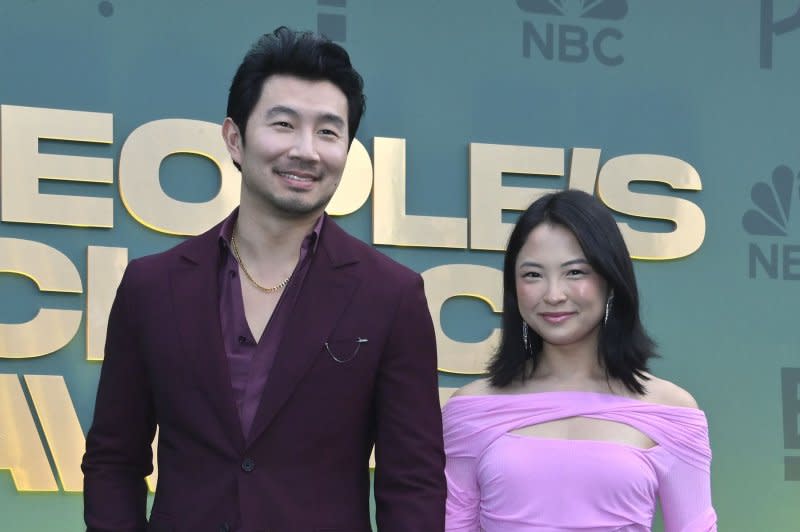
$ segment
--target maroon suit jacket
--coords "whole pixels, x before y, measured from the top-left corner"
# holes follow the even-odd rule
[[[133,260],[126,270],[110,314],[105,357],[83,463],[85,516],[89,531],[231,531],[237,521],[243,531],[370,531],[368,459],[373,442],[376,446],[375,498],[379,531],[432,532],[443,530],[446,491],[434,335],[420,276],[350,236],[328,219],[286,330],[248,438],[242,436],[221,335],[218,298],[219,226],[164,253]],[[146,519],[146,477],[152,470],[151,442],[157,425],[159,429],[158,455],[159,479],[149,523]],[[356,356],[346,360],[360,346]]]

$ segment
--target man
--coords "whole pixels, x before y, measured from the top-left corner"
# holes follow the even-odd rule
[[[218,226],[163,253],[130,262],[110,314],[105,358],[83,468],[85,476],[85,518],[89,531],[370,531],[368,459],[374,442],[376,449],[375,496],[380,531],[431,532],[443,529],[445,484],[433,330],[420,277],[343,232],[323,211],[337,187],[364,107],[361,79],[343,48],[321,37],[282,28],[262,37],[246,55],[232,82],[222,136],[242,176],[240,207]],[[149,524],[146,520],[146,477],[152,470],[151,442],[157,427],[159,478]]]

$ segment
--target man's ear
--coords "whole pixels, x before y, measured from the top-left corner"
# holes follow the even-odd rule
[[[222,126],[222,136],[231,157],[236,164],[241,164],[243,147],[242,138],[239,128],[230,117],[226,117]]]

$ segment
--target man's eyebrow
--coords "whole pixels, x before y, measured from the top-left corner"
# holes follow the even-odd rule
[[[322,113],[319,117],[320,121],[330,123],[338,127],[344,128],[346,124],[344,120],[338,115],[333,113]]]
[[[266,118],[272,118],[278,115],[283,114],[287,114],[293,117],[299,117],[299,113],[295,110],[289,107],[284,106],[280,105],[276,105],[268,109],[266,113]]]

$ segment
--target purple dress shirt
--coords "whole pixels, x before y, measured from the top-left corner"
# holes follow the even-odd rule
[[[243,434],[247,439],[281,341],[292,309],[303,284],[323,226],[325,215],[320,216],[313,229],[303,240],[298,262],[260,339],[256,340],[251,332],[245,316],[238,263],[230,248],[231,237],[238,215],[238,208],[224,222],[220,231],[220,244],[223,250],[219,274],[220,293],[219,297],[221,328],[236,403]]]

